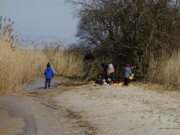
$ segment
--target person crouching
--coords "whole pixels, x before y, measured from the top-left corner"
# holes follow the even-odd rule
[[[46,87],[50,88],[50,85],[52,77],[54,77],[54,73],[50,66],[50,64],[48,61],[47,68],[45,71],[46,82],[45,83],[45,88],[44,89],[48,88]]]
[[[108,81],[110,83],[114,83],[115,79],[115,70],[113,65],[112,64],[108,64],[108,71],[107,69]]]

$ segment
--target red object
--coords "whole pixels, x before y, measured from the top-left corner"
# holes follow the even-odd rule
[[[130,64],[126,64],[126,66],[130,66]]]

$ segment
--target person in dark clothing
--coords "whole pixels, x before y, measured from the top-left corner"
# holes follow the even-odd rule
[[[113,64],[108,64],[107,76],[108,78],[107,82],[110,83],[114,83],[115,79],[115,70]]]
[[[84,61],[94,61],[95,59],[90,50],[88,50],[86,55],[84,57]]]
[[[104,69],[104,71],[102,77],[102,82],[113,83],[114,83],[115,79],[115,72],[114,68],[112,64],[110,64],[106,65],[107,66],[103,65]]]
[[[108,68],[108,65],[102,64],[101,65],[102,69],[103,67],[102,78],[98,81],[96,81],[96,83],[102,85],[103,83],[107,82],[108,78],[107,72]]]
[[[124,85],[128,86],[129,84],[129,78],[132,74],[130,66],[130,64],[126,64],[125,68],[124,69]]]
[[[85,80],[89,75],[89,73],[91,69],[93,62],[95,59],[90,50],[88,50],[86,55],[84,57],[84,63],[85,61],[84,65],[85,63],[84,69],[85,73],[84,78]]]
[[[50,88],[50,85],[52,77],[54,77],[54,73],[50,66],[50,64],[48,61],[47,68],[45,71],[46,82],[45,83],[45,90],[47,87]]]
[[[107,65],[103,64],[101,65],[103,69],[103,73],[102,78],[105,82],[106,81],[108,77],[107,73],[108,67],[108,63]]]

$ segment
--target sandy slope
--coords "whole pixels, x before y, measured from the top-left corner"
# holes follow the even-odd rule
[[[83,86],[77,87],[69,91],[64,92],[61,94],[56,96],[54,99],[57,105],[67,107],[81,115],[83,120],[89,122],[92,126],[96,128],[96,133],[103,135],[165,135],[180,135],[180,93],[174,92],[156,93],[158,92],[148,90],[144,90],[140,88],[135,86],[123,88],[118,86],[98,86],[94,87],[90,85]]]

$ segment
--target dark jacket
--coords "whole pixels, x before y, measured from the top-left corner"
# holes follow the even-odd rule
[[[104,70],[104,72],[102,78],[103,79],[104,79],[108,82],[109,82],[108,79],[109,78],[112,80],[110,81],[115,81],[115,72],[111,73],[110,74],[110,75],[107,74],[108,68],[107,66]]]
[[[108,65],[103,65],[104,68],[102,78],[103,79],[107,80],[108,78],[107,72],[108,70]]]
[[[112,73],[111,72],[108,78],[110,78],[112,82],[113,81],[114,83],[115,79],[115,72]]]
[[[132,74],[130,66],[126,66],[124,69],[124,78],[129,78]]]
[[[52,79],[52,78],[54,75],[54,73],[50,66],[50,63],[47,64],[47,70],[46,68],[45,73],[46,79]]]
[[[84,61],[91,61],[95,60],[94,56],[91,54],[86,54],[84,57]]]

